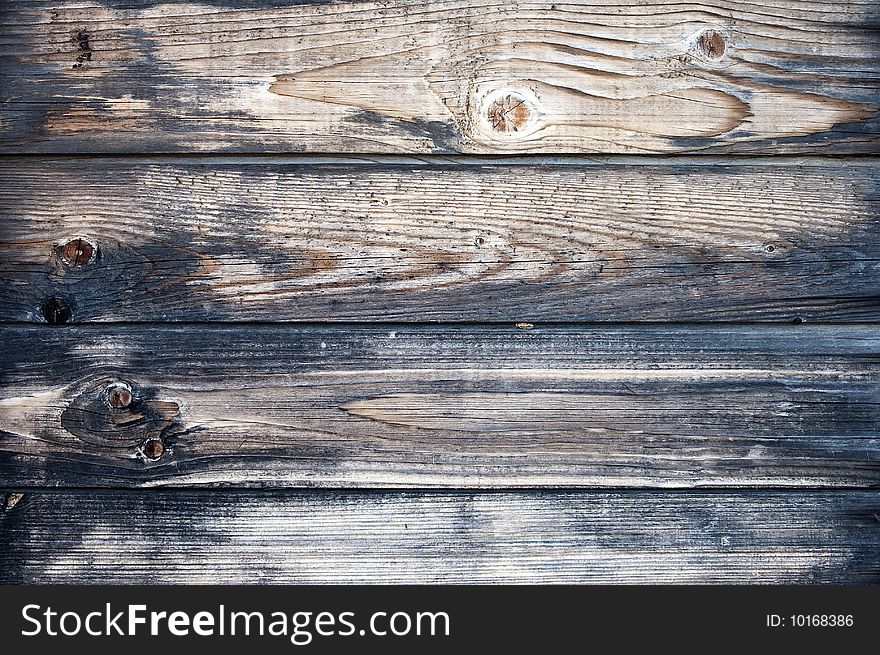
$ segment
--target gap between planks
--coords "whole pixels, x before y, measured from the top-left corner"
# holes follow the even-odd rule
[[[508,166],[561,166],[566,165],[580,167],[607,166],[685,166],[689,167],[744,166],[780,166],[821,167],[837,163],[843,166],[878,166],[880,157],[872,153],[837,154],[825,153],[798,155],[783,153],[752,154],[732,153],[723,155],[663,154],[574,154],[566,153],[533,155],[427,154],[324,153],[320,154],[276,153],[259,151],[228,153],[204,151],[198,152],[162,153],[112,152],[67,153],[0,153],[0,161],[58,161],[81,160],[96,164],[105,161],[140,161],[158,164],[180,164],[191,163],[208,164],[323,165],[370,165],[483,166],[503,165]]]

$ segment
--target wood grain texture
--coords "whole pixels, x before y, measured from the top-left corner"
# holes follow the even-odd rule
[[[371,152],[774,152],[876,152],[880,122],[878,2],[775,0],[770,4],[731,0],[709,0],[687,4],[666,0],[494,3],[487,0],[434,0],[430,3],[206,0],[199,2],[20,0],[3,4],[0,62],[0,144],[5,152],[161,152],[176,151]]]
[[[195,485],[375,487],[535,487],[539,486],[654,487],[741,486],[876,487],[880,481],[880,330],[875,327],[706,328],[584,328],[444,326],[435,327],[133,326],[106,327],[2,327],[4,372],[0,386],[0,477],[10,486],[122,486]]]
[[[880,499],[876,493],[855,492],[741,493],[431,493],[207,493],[154,491],[149,493],[26,493],[10,511],[0,511],[0,583],[318,583],[825,583],[880,582]]]
[[[445,321],[860,321],[880,319],[880,170],[874,159],[824,163],[731,163],[709,167],[690,163],[467,164],[455,162],[338,164],[262,163],[254,159],[205,161],[11,158],[0,162],[0,319],[40,322],[52,317],[43,304],[58,297],[70,305],[71,321],[344,321],[348,320]]]

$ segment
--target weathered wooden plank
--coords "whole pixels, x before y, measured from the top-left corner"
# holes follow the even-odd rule
[[[390,163],[321,165],[243,160],[181,161],[13,158],[0,162],[0,299],[0,320],[41,321],[67,318],[53,303],[66,303],[72,321],[207,320],[242,321],[350,320],[457,321],[879,320],[880,314],[880,167],[875,160],[803,165],[793,162],[770,166],[763,160],[708,167],[692,164],[532,164]]]
[[[2,327],[4,373],[0,385],[0,477],[7,485],[42,486],[263,485],[473,487],[596,486],[604,487],[787,486],[876,487],[880,478],[880,327],[605,328],[437,326],[431,327],[155,326]]]
[[[593,152],[780,151],[877,152],[880,121],[878,2],[777,0],[770,4],[735,0],[707,0],[686,5],[673,0],[600,0],[571,3],[523,1],[500,6],[487,0],[435,0],[431,2],[218,1],[159,3],[148,0],[131,0],[124,3],[72,0],[20,0],[3,4],[0,61],[0,147],[7,152],[250,151],[297,152]]]
[[[583,583],[821,583],[880,582],[880,496],[869,492],[591,493],[291,493],[153,492],[145,493],[25,493],[8,511],[0,511],[0,582],[7,583]]]

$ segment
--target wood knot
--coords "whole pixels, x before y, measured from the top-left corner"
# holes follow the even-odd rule
[[[531,114],[527,100],[520,94],[513,92],[499,95],[489,102],[487,109],[487,119],[493,131],[499,133],[508,133],[520,131],[528,121]]]
[[[109,407],[113,409],[124,409],[130,406],[133,397],[131,387],[126,383],[120,382],[109,386],[106,391],[106,400]]]
[[[116,380],[111,382],[90,382],[70,403],[61,415],[61,424],[64,429],[90,445],[111,449],[133,448],[149,459],[158,459],[165,452],[166,438],[172,430],[180,424],[180,409],[178,403],[159,399],[157,390],[143,387],[137,388],[129,382]],[[161,443],[161,453],[158,445],[148,443],[158,439]]]
[[[162,458],[165,451],[165,446],[161,438],[151,438],[144,443],[141,450],[145,458],[151,461],[156,461]]]
[[[726,45],[724,37],[717,31],[710,29],[703,32],[698,39],[697,44],[702,54],[707,58],[714,61],[718,61],[724,56],[726,49]]]
[[[45,321],[51,325],[59,325],[67,323],[72,318],[73,312],[71,303],[67,299],[60,297],[54,296],[46,299],[41,306],[41,313]]]
[[[85,239],[81,238],[76,238],[69,241],[61,247],[60,253],[60,257],[63,262],[69,266],[82,266],[91,262],[96,254],[97,249],[92,243]]]

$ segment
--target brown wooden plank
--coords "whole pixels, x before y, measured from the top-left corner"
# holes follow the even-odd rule
[[[245,160],[11,159],[0,161],[0,320],[39,321],[65,318],[52,303],[55,297],[70,306],[70,321],[291,321],[308,320],[489,321],[719,321],[879,320],[880,311],[880,168],[875,160],[804,164],[793,161],[768,166],[765,160],[711,166],[659,163],[490,164],[394,162],[331,164]]]
[[[25,493],[9,511],[0,511],[0,583],[544,583],[880,583],[880,499],[875,492],[592,493],[283,493],[161,492],[143,493]]]
[[[506,487],[564,486],[687,487],[707,486],[876,487],[880,481],[880,327],[606,328],[437,326],[433,327],[154,326],[2,327],[4,373],[0,385],[0,479],[13,486],[151,486],[156,485]]]
[[[0,32],[0,147],[7,152],[159,152],[178,151],[369,152],[604,152],[653,153],[723,151],[744,152],[877,152],[880,99],[877,2],[776,0],[770,4],[736,0],[707,0],[686,5],[672,0],[599,0],[583,2],[515,2],[503,6],[484,0],[437,0],[427,3],[226,1],[157,3],[152,1],[19,0],[3,3]]]

